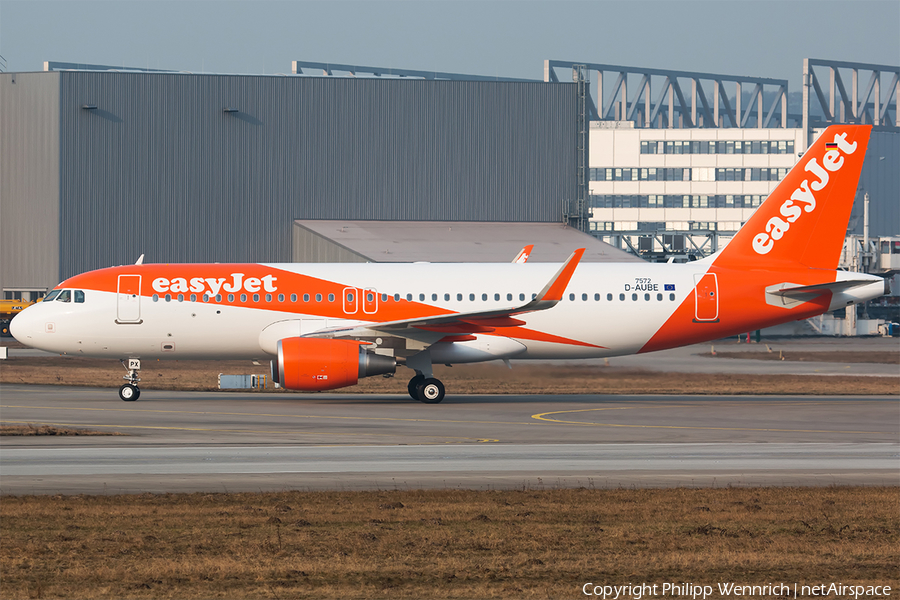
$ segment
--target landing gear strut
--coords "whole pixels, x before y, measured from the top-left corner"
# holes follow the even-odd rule
[[[119,396],[122,401],[136,401],[140,396],[140,390],[137,384],[141,380],[138,376],[138,371],[140,368],[140,360],[136,359],[128,359],[127,364],[125,360],[122,361],[123,366],[130,372],[122,378],[129,382],[119,387]]]
[[[418,374],[409,381],[408,387],[409,395],[415,400],[430,404],[436,404],[441,402],[445,395],[445,387],[438,379],[431,377],[426,378],[423,374]]]

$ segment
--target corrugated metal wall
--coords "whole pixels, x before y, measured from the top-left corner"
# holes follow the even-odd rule
[[[869,231],[871,237],[882,236],[895,236],[900,234],[900,166],[900,134],[881,131],[872,131],[859,185],[860,191],[857,196],[853,209],[852,233],[863,234],[864,192],[868,192],[870,198]]]
[[[549,222],[561,220],[563,202],[575,194],[575,87],[571,84],[483,82],[90,72],[60,72],[60,104],[60,165],[61,277],[88,269],[131,262],[144,252],[148,262],[215,261],[291,261],[293,219],[482,220]]]
[[[58,208],[59,204],[59,78],[57,74],[21,73],[2,73],[0,77],[0,290],[53,287],[58,281],[60,252]]]

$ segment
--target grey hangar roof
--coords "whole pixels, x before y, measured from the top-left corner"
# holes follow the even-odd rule
[[[387,221],[295,220],[292,260],[301,262],[509,262],[528,244],[534,244],[530,262],[563,262],[576,248],[586,248],[582,262],[643,262],[643,260],[566,225],[553,223],[419,221],[415,222]]]

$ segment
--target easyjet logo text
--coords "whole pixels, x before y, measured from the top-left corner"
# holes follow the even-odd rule
[[[256,293],[261,291],[268,292],[273,292],[277,290],[275,283],[278,278],[270,274],[259,278],[255,277],[247,277],[242,273],[232,273],[230,278],[208,278],[196,277],[188,279],[180,277],[170,278],[161,277],[153,280],[152,285],[153,290],[159,293],[184,293],[188,292],[201,293],[208,293],[213,296],[217,295],[222,291],[233,293],[241,291]]]
[[[780,216],[775,216],[769,219],[765,226],[765,231],[759,233],[753,238],[752,247],[757,254],[764,255],[771,251],[777,242],[789,231],[791,224],[795,222],[802,216],[803,212],[810,213],[816,209],[816,201],[815,192],[819,192],[827,186],[830,178],[829,174],[838,171],[844,164],[844,155],[850,155],[856,151],[857,143],[847,143],[845,133],[834,135],[834,142],[826,145],[827,150],[822,158],[821,166],[814,157],[804,165],[804,170],[810,173],[813,177],[806,179],[794,190],[789,199],[784,201],[779,210]]]

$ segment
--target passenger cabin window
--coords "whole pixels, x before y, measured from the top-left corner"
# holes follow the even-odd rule
[[[317,302],[321,302],[322,300],[322,294],[316,294],[315,297],[315,301]]]

